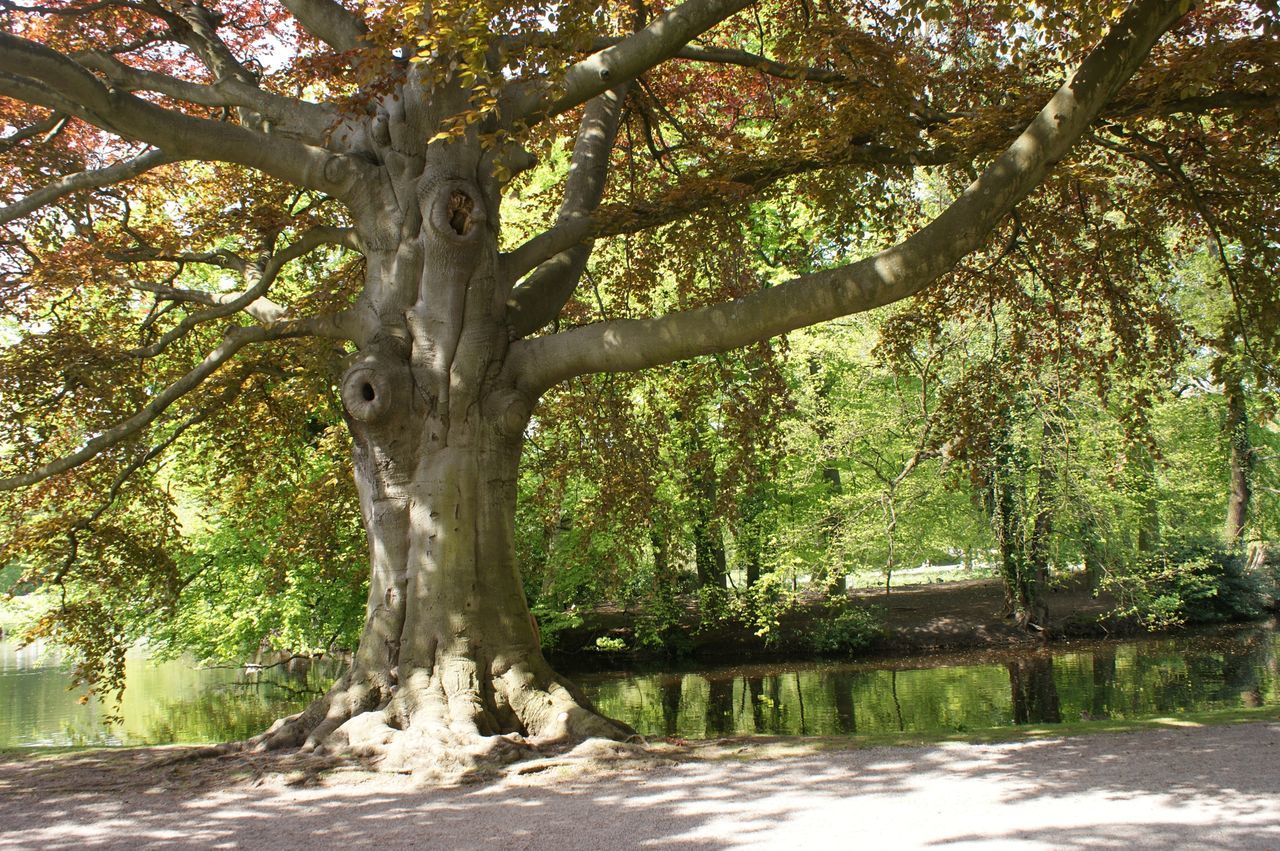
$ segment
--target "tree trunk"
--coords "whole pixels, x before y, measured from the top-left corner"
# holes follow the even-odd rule
[[[702,451],[700,439],[695,431],[692,458],[694,464],[693,479],[695,510],[693,537],[696,569],[699,587],[726,589],[728,576],[726,554],[719,522],[715,515],[718,496],[718,485],[713,456]]]
[[[1029,618],[1029,622],[1043,627],[1048,625],[1049,610],[1045,597],[1049,582],[1049,546],[1054,526],[1054,505],[1057,485],[1056,450],[1053,429],[1047,420],[1042,427],[1041,455],[1038,464],[1034,514],[1028,547],[1027,561],[1028,575],[1024,577],[1024,606]]]
[[[1228,547],[1236,548],[1242,545],[1251,499],[1251,479],[1254,456],[1248,433],[1248,419],[1244,386],[1238,373],[1232,372],[1224,376],[1223,381],[1227,407],[1225,430],[1229,443],[1229,458],[1230,480],[1225,526],[1225,539]]]
[[[986,473],[986,492],[984,496],[999,554],[1004,597],[1001,616],[1016,618],[1019,624],[1024,625],[1030,621],[1030,600],[1027,536],[1025,525],[1023,465],[1018,462],[1015,448],[1010,445],[1007,427],[1001,426],[1001,433],[993,441],[993,450]]]
[[[323,699],[265,735],[263,747],[341,748],[382,757],[386,765],[468,770],[482,756],[518,757],[528,738],[539,741],[597,736],[626,737],[630,729],[599,716],[578,689],[553,672],[543,657],[525,598],[515,556],[514,525],[518,463],[532,402],[503,371],[509,333],[498,317],[505,292],[498,269],[495,230],[486,223],[485,195],[455,162],[445,161],[438,176],[428,167],[383,213],[400,223],[398,239],[377,247],[387,228],[379,221],[367,237],[369,312],[378,317],[379,327],[346,371],[340,391],[353,441],[354,468],[369,545],[371,571],[366,623],[352,666]],[[415,198],[422,208],[417,217],[397,206],[401,197]]]
[[[694,530],[695,563],[700,587],[724,589],[728,584],[727,558],[720,529],[708,518],[700,514],[697,519]]]
[[[761,526],[761,520],[767,501],[763,482],[757,481],[750,484],[739,505],[739,519],[736,538],[737,542],[738,559],[743,568],[745,576],[745,584],[748,588],[756,584],[762,576],[765,534]]]
[[[1130,484],[1136,496],[1137,522],[1137,552],[1141,555],[1152,555],[1159,548],[1161,533],[1158,496],[1156,492],[1156,480],[1155,457],[1149,447],[1135,441],[1130,444],[1126,451]]]

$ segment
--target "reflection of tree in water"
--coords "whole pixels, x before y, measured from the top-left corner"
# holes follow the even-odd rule
[[[828,677],[832,699],[835,709],[836,731],[841,734],[855,734],[857,730],[856,710],[853,695],[854,684],[851,676],[847,673],[839,673]]]
[[[1261,706],[1265,699],[1263,694],[1268,663],[1275,663],[1275,653],[1268,632],[1257,631],[1248,634],[1238,654],[1229,655],[1224,661],[1222,676],[1222,687],[1218,697],[1226,704],[1238,703],[1248,707]]]
[[[897,722],[897,728],[899,732],[905,731],[905,724],[902,711],[901,703],[898,695],[897,682],[898,671],[895,668],[891,673],[891,691]]]
[[[1058,691],[1054,681],[1052,656],[1046,653],[1029,656],[1010,661],[1006,664],[1009,674],[1014,724],[1043,723],[1058,723],[1062,721]]]
[[[708,678],[708,695],[705,713],[705,727],[707,735],[723,735],[734,731],[733,693],[734,679],[727,677]]]
[[[772,731],[766,726],[764,695],[764,677],[749,677],[745,679],[746,688],[745,690],[751,702],[754,731],[759,734]]]
[[[681,706],[684,679],[683,675],[663,676],[659,681],[659,689],[661,698],[664,734],[669,737],[676,736],[679,728],[678,723]]]
[[[934,666],[898,670],[893,661],[879,666],[818,666],[797,671],[795,666],[755,666],[749,672],[723,670],[688,676],[669,674],[635,680],[614,680],[599,695],[602,708],[637,727],[645,735],[721,736],[747,731],[759,734],[852,735],[874,732],[978,730],[1010,723],[1047,723],[1084,718],[1142,718],[1177,710],[1280,703],[1280,636],[1266,630],[1255,641],[1238,632],[1206,639],[1099,643],[1088,648],[1064,647],[1054,655],[1044,652],[972,654]]]
[[[1158,645],[1159,650],[1150,657],[1140,655],[1143,664],[1138,667],[1138,688],[1132,688],[1135,714],[1153,711],[1163,713],[1201,709],[1223,706],[1258,705],[1262,702],[1262,675],[1273,651],[1269,634],[1265,632],[1250,632],[1221,638],[1199,638],[1185,649]],[[1143,693],[1149,695],[1146,701],[1139,699]]]
[[[326,678],[311,678],[304,675],[287,677],[293,682],[286,682],[284,676],[267,678],[252,677],[244,681],[223,684],[205,689],[193,697],[164,702],[162,710],[150,725],[147,734],[147,741],[158,744],[176,742],[210,742],[242,740],[256,734],[279,718],[298,712],[327,690],[328,682]]]
[[[1115,686],[1117,669],[1115,647],[1100,647],[1091,654],[1092,687],[1090,704],[1088,711],[1091,717],[1096,719],[1107,718],[1111,716],[1112,693]]]
[[[800,725],[800,735],[808,735],[803,692],[799,671],[795,672],[795,683]]]

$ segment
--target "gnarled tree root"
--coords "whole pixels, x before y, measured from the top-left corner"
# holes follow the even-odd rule
[[[353,670],[303,712],[280,721],[270,730],[246,744],[261,751],[298,747],[301,752],[355,757],[379,770],[414,774],[430,780],[455,781],[492,776],[514,762],[558,755],[589,739],[638,740],[631,727],[600,715],[575,686],[552,673],[544,664],[514,665],[496,676],[478,677],[476,666],[468,660],[455,659],[439,662],[432,671],[417,669],[397,684],[387,675],[373,676]]]

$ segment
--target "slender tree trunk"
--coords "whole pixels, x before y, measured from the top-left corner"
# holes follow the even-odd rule
[[[1252,471],[1254,463],[1254,453],[1249,439],[1247,406],[1243,383],[1238,373],[1232,371],[1223,376],[1223,382],[1227,408],[1225,431],[1229,444],[1229,460],[1230,478],[1224,535],[1228,547],[1236,548],[1242,545],[1250,508]]]
[[[1097,523],[1092,505],[1085,504],[1080,526],[1080,537],[1087,584],[1091,594],[1096,596],[1100,590],[1105,563],[1105,551],[1097,531]]]
[[[715,459],[711,452],[704,449],[697,422],[690,426],[687,446],[691,465],[690,482],[694,503],[694,520],[692,532],[695,557],[695,565],[699,587],[727,588],[728,571],[722,532],[716,513],[718,498],[718,480],[715,467]]]
[[[656,523],[651,523],[649,532],[654,568],[653,572],[655,593],[661,596],[669,596],[674,592],[675,578],[671,566],[669,548],[666,537],[659,529]]]
[[[700,516],[697,520],[694,531],[695,563],[700,587],[722,589],[727,587],[728,582],[727,559],[720,529],[708,517]]]
[[[839,498],[843,493],[843,484],[840,469],[827,455],[833,431],[830,396],[833,385],[832,376],[824,373],[819,378],[820,365],[816,358],[810,358],[808,366],[810,375],[817,378],[815,397],[816,415],[815,426],[825,460],[821,472],[822,479],[826,484],[830,496]],[[824,560],[820,581],[824,593],[828,596],[842,596],[848,592],[845,566]],[[822,535],[827,550],[831,551],[830,542],[834,540],[840,527],[841,519],[837,511],[832,510],[821,520]]]
[[[987,472],[987,487],[986,500],[993,533],[997,543],[1004,594],[1001,616],[1014,617],[1024,626],[1030,617],[1027,577],[1029,573],[1027,562],[1027,535],[1025,526],[1022,470],[1015,458],[1015,450],[1009,444],[1007,429],[993,441],[994,448]]]
[[[746,586],[751,587],[760,580],[762,572],[765,533],[761,526],[761,518],[766,502],[763,483],[758,481],[749,485],[747,492],[740,503],[737,542],[739,560],[744,569]]]
[[[886,535],[887,551],[884,575],[884,592],[886,596],[890,594],[892,578],[896,565],[896,529],[897,525],[896,502],[896,494],[892,485],[884,496],[886,517]]]
[[[1023,577],[1022,593],[1024,609],[1028,614],[1029,622],[1043,626],[1047,625],[1049,613],[1046,597],[1049,581],[1049,546],[1053,531],[1057,476],[1055,464],[1057,457],[1054,434],[1050,424],[1047,420],[1042,427],[1041,455],[1038,463],[1034,515],[1028,546],[1027,563],[1027,575]]]
[[[1137,550],[1140,555],[1149,555],[1155,552],[1159,546],[1161,534],[1158,497],[1155,491],[1155,459],[1149,447],[1133,441],[1127,451],[1127,464],[1129,468],[1131,482],[1136,494],[1137,522]]]

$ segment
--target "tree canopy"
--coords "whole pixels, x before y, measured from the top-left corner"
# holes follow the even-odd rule
[[[1278,15],[1274,6],[1153,0],[1061,4],[687,1],[677,4],[338,3],[331,0],[231,3],[173,0],[0,2],[0,166],[3,170],[0,486],[6,492],[2,560],[22,559],[31,579],[68,590],[42,628],[83,650],[92,677],[116,677],[128,623],[153,621],[203,578],[214,553],[192,553],[193,531],[236,528],[207,544],[244,566],[237,601],[307,576],[288,618],[346,604],[369,583],[352,668],[327,696],[259,744],[386,747],[411,760],[459,737],[624,735],[543,660],[516,563],[518,466],[523,447],[584,422],[617,441],[599,450],[618,475],[664,432],[691,464],[683,484],[622,478],[591,485],[613,500],[652,504],[676,484],[692,496],[685,518],[699,528],[698,573],[725,572],[713,538],[719,493],[742,493],[735,514],[750,517],[778,471],[775,435],[786,394],[774,337],[916,296],[885,330],[884,358],[913,368],[920,402],[897,418],[898,447],[868,462],[887,512],[911,468],[942,455],[966,460],[1000,517],[1015,503],[1008,475],[1026,476],[1009,410],[1036,408],[1049,458],[1067,397],[1088,384],[1169,375],[1186,345],[1212,350],[1209,381],[1248,388],[1275,382]],[[1213,264],[1200,308],[1174,303],[1197,262]],[[1148,409],[1137,390],[1123,426],[1141,448]],[[362,520],[371,570],[362,581],[349,568]],[[955,329],[983,317],[1004,329],[983,343]],[[961,347],[973,360],[949,373],[929,353]],[[1009,570],[1030,577],[1038,555],[1007,548]],[[574,397],[574,383],[606,375],[606,397]],[[714,434],[702,429],[713,394],[725,394]],[[669,369],[660,387],[628,374]],[[534,463],[575,463],[557,448]],[[717,447],[735,447],[734,463],[715,463]],[[657,419],[627,426],[628,408]]]

